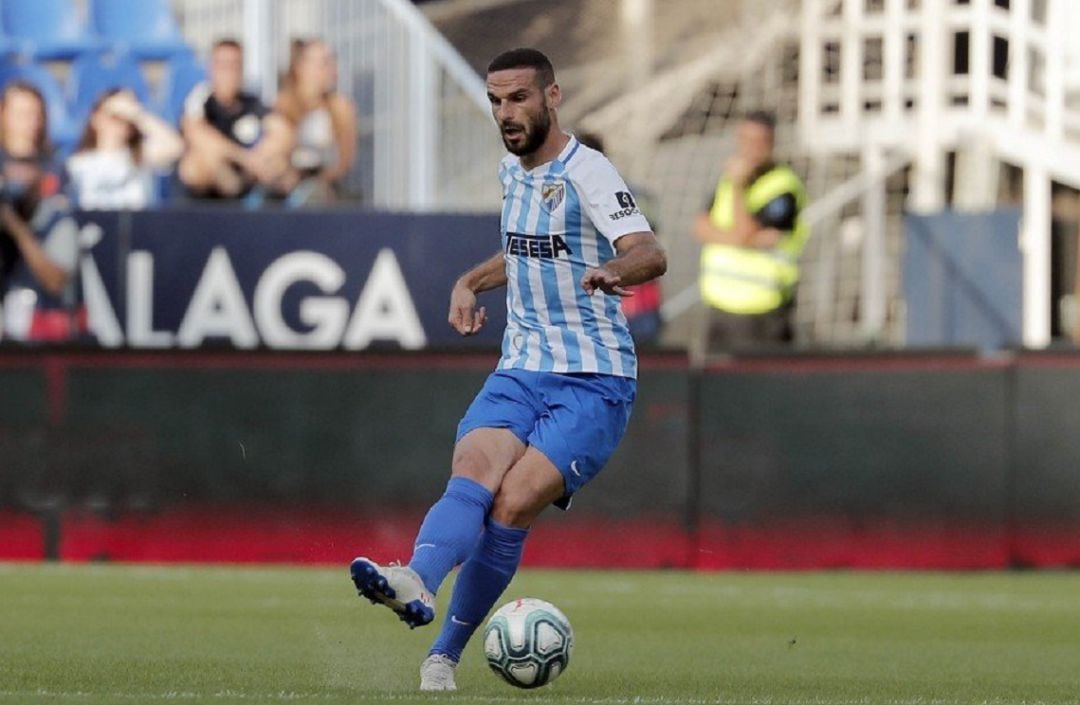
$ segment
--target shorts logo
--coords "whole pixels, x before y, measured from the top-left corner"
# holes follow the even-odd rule
[[[564,199],[565,189],[563,182],[562,183],[546,184],[542,187],[541,193],[543,206],[548,212],[552,212],[560,206]]]
[[[613,222],[626,217],[641,214],[631,193],[627,191],[616,191],[615,196],[621,209],[608,215]]]
[[[570,469],[576,476],[581,477],[581,474],[577,467],[577,460],[573,460],[570,465]]]

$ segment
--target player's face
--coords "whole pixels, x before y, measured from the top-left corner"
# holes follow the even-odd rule
[[[552,109],[557,104],[558,88],[555,83],[545,88],[540,86],[535,70],[530,67],[492,72],[487,76],[487,87],[493,115],[499,128],[504,145],[509,152],[518,156],[523,156],[536,152],[548,138],[552,125]]]

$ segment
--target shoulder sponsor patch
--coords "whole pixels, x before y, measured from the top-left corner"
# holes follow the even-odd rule
[[[627,191],[618,191],[614,193],[621,210],[609,214],[609,218],[614,221],[631,216],[641,214],[631,193]]]

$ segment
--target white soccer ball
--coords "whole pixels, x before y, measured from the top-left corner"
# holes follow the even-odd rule
[[[520,688],[536,688],[551,682],[567,669],[572,652],[574,640],[572,627],[564,614],[552,604],[542,600],[531,598],[522,598],[506,604],[493,614],[485,627],[483,644],[486,657],[492,670],[510,684]]]

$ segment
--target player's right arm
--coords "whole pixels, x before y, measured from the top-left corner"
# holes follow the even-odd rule
[[[449,315],[448,319],[451,326],[461,334],[466,336],[475,334],[481,329],[486,319],[486,309],[482,307],[477,308],[476,294],[507,285],[507,279],[503,252],[499,252],[487,260],[469,270],[456,281],[451,293]]]

